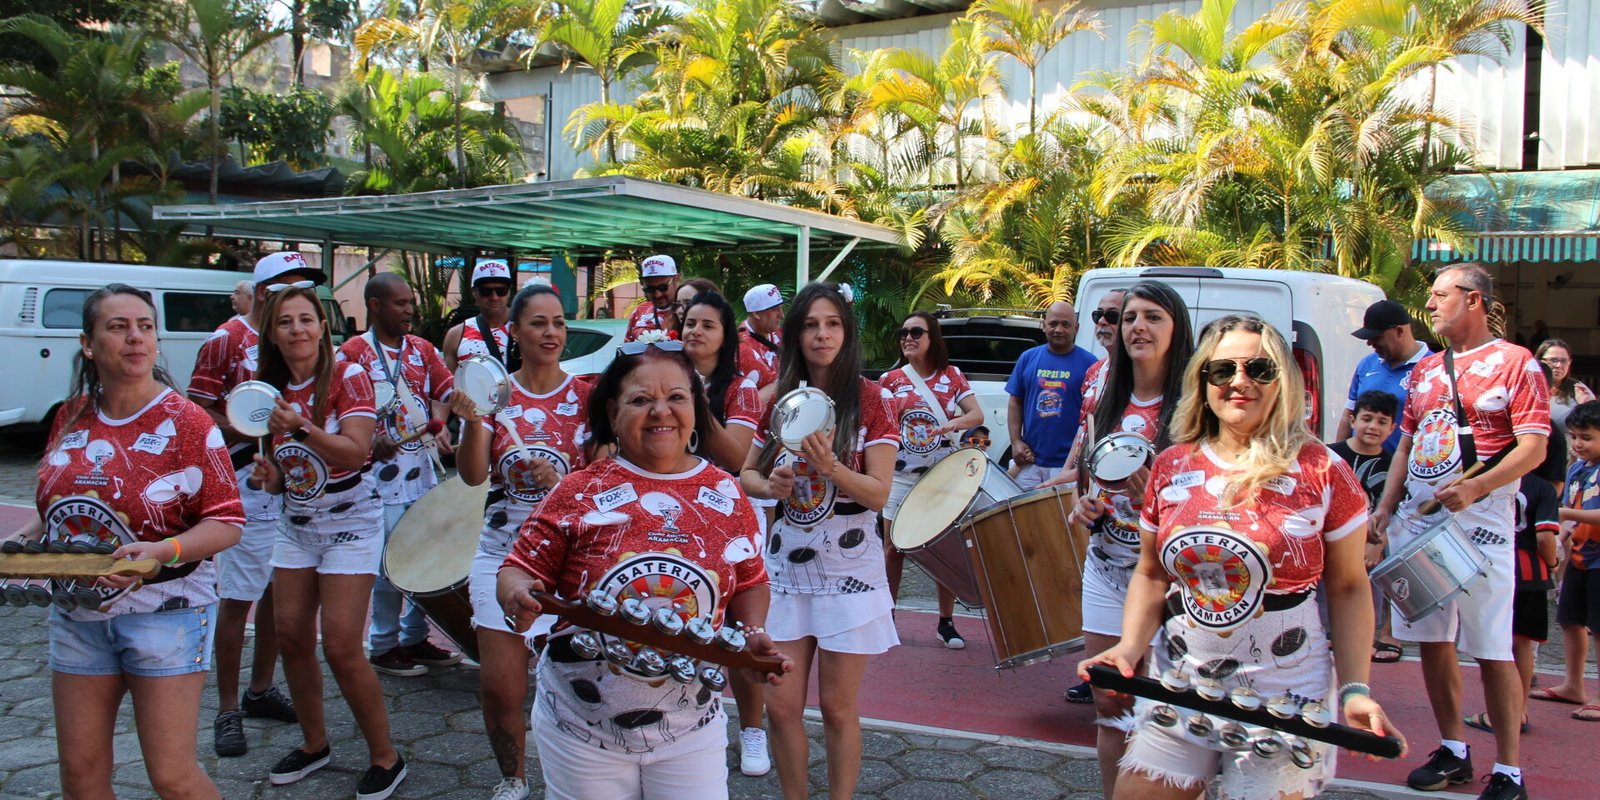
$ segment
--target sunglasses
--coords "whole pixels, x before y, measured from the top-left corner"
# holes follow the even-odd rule
[[[668,292],[671,286],[670,282],[666,283],[650,284],[641,284],[646,292],[650,294],[663,294]]]
[[[909,338],[915,340],[921,339],[929,330],[923,327],[899,328],[896,333],[898,339],[905,339]]]
[[[1110,325],[1115,325],[1120,324],[1121,318],[1121,311],[1115,308],[1105,309],[1096,308],[1091,313],[1091,318],[1095,324],[1100,324],[1103,322]]]
[[[474,287],[474,291],[479,295],[484,297],[493,296],[505,297],[509,295],[511,290],[509,286],[501,285],[491,285]]]
[[[684,349],[684,344],[680,341],[670,340],[644,342],[638,341],[624,343],[617,348],[616,353],[618,357],[642,355],[651,348],[667,353],[682,353]]]
[[[308,289],[312,288],[316,285],[314,281],[308,280],[302,280],[289,283],[281,283],[271,284],[266,287],[269,293],[276,293],[292,289]]]
[[[1256,384],[1270,384],[1276,381],[1280,374],[1278,364],[1264,355],[1242,361],[1245,375]],[[1233,382],[1238,372],[1240,361],[1222,359],[1207,362],[1202,371],[1202,375],[1211,386],[1222,387]]]
[[[988,437],[981,437],[976,436],[967,438],[966,444],[982,448],[987,448],[992,445],[992,440]]]

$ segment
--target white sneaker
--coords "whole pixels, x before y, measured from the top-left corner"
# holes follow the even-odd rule
[[[741,746],[740,761],[740,772],[746,776],[757,777],[767,774],[772,767],[767,750],[766,734],[763,728],[741,728],[740,737]]]
[[[529,796],[529,790],[527,782],[524,778],[506,777],[497,784],[490,800],[526,800]]]

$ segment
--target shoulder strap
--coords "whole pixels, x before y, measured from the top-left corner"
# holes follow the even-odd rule
[[[1466,415],[1460,397],[1451,347],[1445,346],[1443,354],[1444,365],[1450,384],[1456,420],[1458,440],[1462,455],[1462,465],[1463,469],[1478,462],[1475,446],[1475,441],[1470,422]]]
[[[915,370],[912,364],[908,363],[902,367],[903,373],[907,376],[919,396],[930,409],[941,426],[948,424],[949,419],[942,406],[924,380]],[[949,439],[954,439],[956,434],[952,433],[945,435]]]
[[[492,357],[504,365],[506,360],[490,327],[482,315],[475,316],[475,324],[481,334]]]

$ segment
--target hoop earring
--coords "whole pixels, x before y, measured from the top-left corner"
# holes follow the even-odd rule
[[[692,430],[689,439],[688,450],[691,454],[698,450],[699,441],[698,430]]]

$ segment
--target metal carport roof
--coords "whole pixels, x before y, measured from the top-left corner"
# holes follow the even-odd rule
[[[900,236],[891,229],[855,220],[763,201],[629,177],[611,176],[567,181],[520,184],[386,196],[357,196],[217,205],[171,205],[155,207],[154,219],[215,228],[219,234],[265,234],[273,237],[328,244],[391,248],[440,253],[515,253],[531,255],[597,254],[620,249],[673,249],[689,247],[796,248],[798,283],[810,280],[810,250],[839,250],[834,262],[818,276],[823,278],[854,246],[900,246]]]

